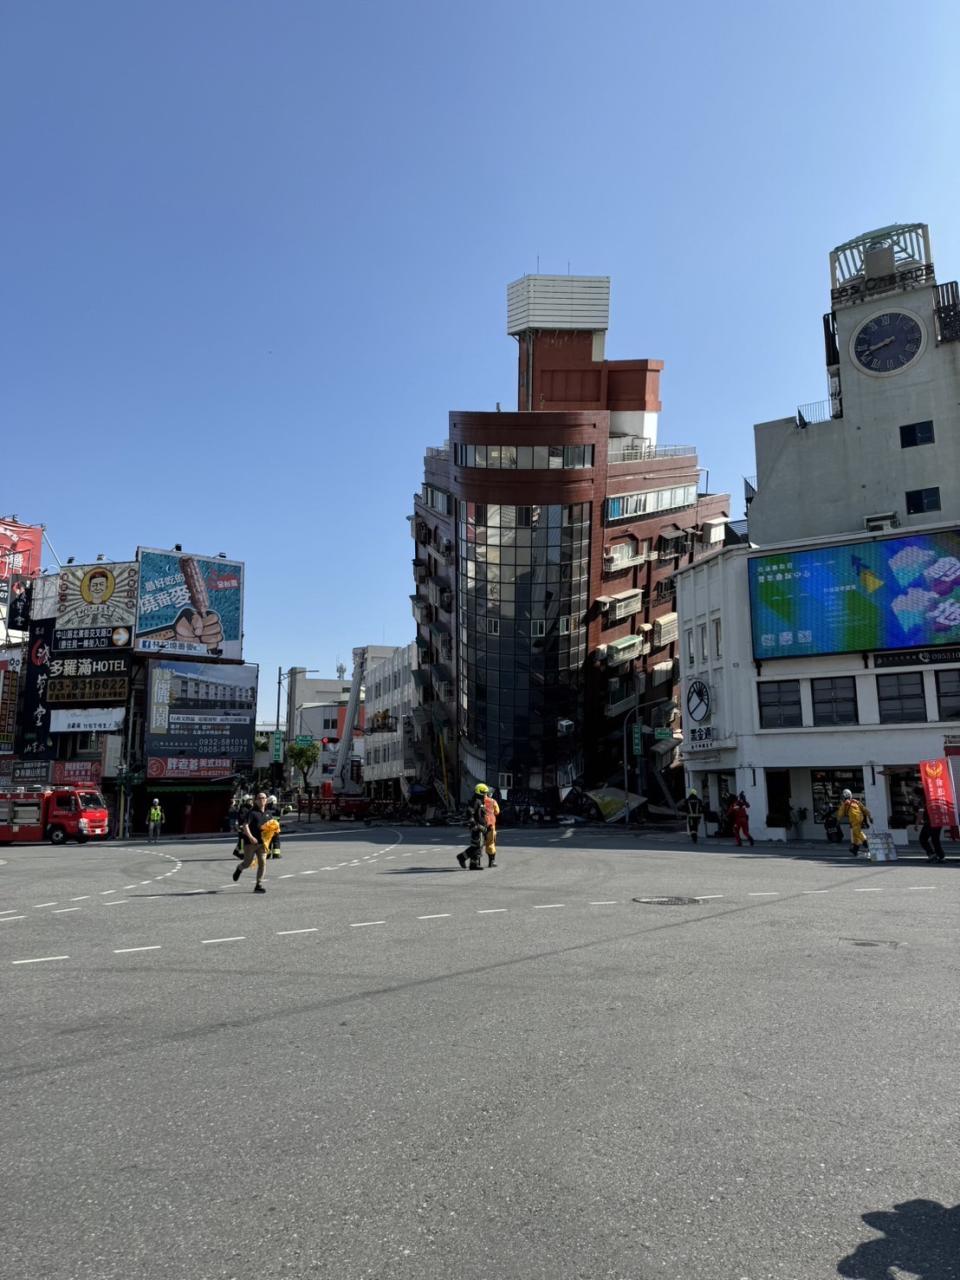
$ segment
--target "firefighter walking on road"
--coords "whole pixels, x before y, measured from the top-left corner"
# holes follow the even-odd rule
[[[470,845],[456,856],[461,868],[466,869],[469,859],[469,870],[483,869],[481,860],[485,845],[488,850],[488,865],[493,866],[496,849],[494,830],[493,837],[493,854],[489,854],[489,830],[487,800],[490,789],[483,783],[477,785],[468,815],[471,840]],[[499,808],[494,800],[493,804],[498,814]]]
[[[863,833],[865,828],[869,828],[872,818],[864,802],[855,798],[849,789],[843,789],[841,803],[836,814],[838,821],[850,823],[850,855],[856,857],[862,851],[869,852],[868,840]]]
[[[678,807],[680,812],[686,815],[688,833],[694,843],[698,843],[699,828],[704,812],[704,805],[696,790],[691,788],[686,798]]]
[[[735,799],[731,799],[728,810],[733,835],[737,848],[742,845],[742,836],[748,841],[751,847],[754,845],[754,840],[749,830],[749,804],[742,790]]]

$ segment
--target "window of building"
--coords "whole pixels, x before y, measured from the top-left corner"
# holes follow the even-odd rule
[[[923,421],[900,426],[900,436],[901,448],[907,448],[935,443],[933,421]]]
[[[488,618],[486,628],[488,635],[500,635],[500,621],[496,618]]]
[[[929,487],[906,492],[906,510],[908,515],[937,511],[941,510],[940,487]]]
[[[813,716],[815,725],[846,725],[858,723],[858,715],[855,677],[847,676],[812,680]]]
[[[802,726],[802,717],[800,697],[800,683],[797,679],[788,681],[765,681],[758,684],[760,719],[761,728],[781,728]]]
[[[687,665],[693,667],[695,664],[694,635],[693,628],[688,628],[685,633],[685,649],[687,657]]]
[[[509,772],[500,772],[498,775],[498,787],[502,789],[507,789],[513,786],[513,775]]]
[[[696,484],[667,489],[647,491],[627,494],[616,497],[611,497],[606,500],[606,520],[610,521],[643,514],[669,510],[691,505],[696,502],[697,492]]]
[[[879,708],[879,718],[881,723],[900,723],[925,722],[927,718],[926,711],[922,672],[877,675],[877,688]]]
[[[562,635],[570,633],[570,617],[568,616],[561,616],[559,620],[559,633]]]
[[[546,627],[545,619],[533,619],[531,622],[531,636],[535,638],[542,637],[545,635]]]
[[[943,720],[960,720],[960,670],[936,671],[936,677],[938,704],[938,719]]]
[[[721,619],[717,618],[713,620],[713,624],[714,657],[719,660],[722,656],[722,628]]]
[[[702,662],[706,663],[708,659],[708,650],[707,645],[708,629],[706,623],[699,625],[700,657]]]

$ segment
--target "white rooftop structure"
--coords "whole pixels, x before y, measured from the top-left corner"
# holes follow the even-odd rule
[[[555,330],[606,331],[609,323],[610,276],[527,275],[508,285],[508,335],[516,335],[529,330]]]

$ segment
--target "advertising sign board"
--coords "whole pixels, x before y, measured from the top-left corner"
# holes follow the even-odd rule
[[[145,754],[158,759],[181,757],[199,760],[209,759],[252,762],[254,750],[258,668],[254,665],[230,666],[185,661],[159,660],[150,664]]]
[[[18,522],[4,519],[0,521],[0,579],[8,579],[15,575],[32,577],[40,572],[41,564],[43,527],[24,525]]]
[[[228,758],[164,757],[150,756],[147,761],[147,777],[152,780],[208,780],[226,778],[232,776],[233,762]]]
[[[50,760],[54,754],[54,744],[50,734],[50,712],[47,697],[54,619],[31,620],[26,652],[21,675],[23,682],[23,700],[17,738],[17,754],[24,760]]]
[[[129,693],[131,662],[130,653],[102,654],[69,658],[56,656],[51,659],[47,692],[48,702],[52,705],[75,707],[125,704]]]
[[[0,657],[0,755],[12,755],[15,745],[16,720],[17,704],[22,657],[21,650],[9,649],[4,651]]]
[[[53,761],[51,772],[51,782],[55,785],[88,786],[99,786],[102,776],[102,764],[96,760]]]
[[[137,564],[133,562],[117,563],[100,563],[92,565],[69,565],[62,568],[59,575],[57,613],[54,647],[56,651],[125,649],[131,646],[136,617],[139,576]]]
[[[216,557],[210,559],[157,550],[138,548],[139,590],[135,642],[138,651],[238,659],[242,657],[243,565]]]
[[[125,715],[125,707],[93,708],[50,709],[51,731],[55,733],[107,733],[116,732],[122,727]]]
[[[952,530],[777,553],[749,558],[749,580],[754,658],[758,660],[867,651],[924,648],[960,643],[960,531]]]

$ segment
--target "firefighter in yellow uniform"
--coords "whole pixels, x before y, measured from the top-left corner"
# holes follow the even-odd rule
[[[852,856],[856,857],[862,849],[865,853],[869,851],[868,842],[863,832],[865,827],[869,827],[871,820],[871,816],[864,802],[856,799],[848,788],[842,791],[842,799],[836,815],[838,821],[848,821],[850,828],[850,852]]]
[[[486,826],[484,841],[485,848],[488,858],[488,867],[494,867],[497,850],[496,843],[496,822],[500,812],[500,808],[498,803],[491,793],[489,787],[481,783],[475,789],[475,795],[482,797]]]

